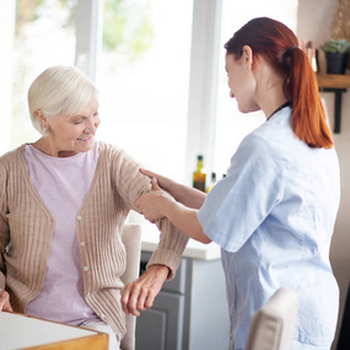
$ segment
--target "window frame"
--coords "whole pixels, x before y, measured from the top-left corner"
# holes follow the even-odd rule
[[[220,35],[220,26],[222,6],[222,0],[193,0],[192,44],[191,48],[189,93],[187,117],[187,131],[185,173],[185,183],[190,185],[192,181],[191,175],[195,167],[197,154],[203,154],[206,168],[211,169],[213,162],[213,154],[212,150],[214,146],[216,102],[218,74]],[[75,65],[84,71],[94,82],[95,80],[98,53],[101,49],[102,35],[103,0],[93,0],[89,2],[78,0],[76,11],[76,42]]]

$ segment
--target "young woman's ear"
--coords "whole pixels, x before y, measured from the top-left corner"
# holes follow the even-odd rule
[[[247,69],[252,69],[253,63],[253,52],[250,46],[246,45],[244,45],[243,48],[243,56],[244,64],[245,64]]]

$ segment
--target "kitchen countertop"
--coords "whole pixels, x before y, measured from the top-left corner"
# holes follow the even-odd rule
[[[209,244],[204,244],[191,239],[190,239],[184,252],[182,256],[189,258],[207,260],[213,260],[221,258],[220,247],[216,243],[212,242]],[[142,227],[142,238],[141,247],[142,251],[153,252],[156,248],[158,244],[159,240],[159,231],[155,225],[145,221],[144,223],[139,223]]]

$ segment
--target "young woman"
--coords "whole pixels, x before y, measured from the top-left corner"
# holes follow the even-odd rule
[[[245,138],[232,158],[226,177],[215,186],[207,197],[200,192],[150,172],[144,171],[147,176],[157,177],[158,183],[153,179],[154,192],[143,195],[135,204],[151,222],[165,216],[181,231],[188,236],[204,243],[214,241],[222,247],[222,260],[226,278],[229,309],[231,324],[230,349],[245,349],[250,321],[255,313],[272,295],[279,287],[290,287],[299,293],[299,309],[296,329],[292,343],[292,350],[329,350],[334,337],[338,311],[338,288],[329,261],[329,249],[340,198],[339,167],[330,132],[326,124],[315,75],[304,52],[298,48],[298,41],[293,32],[280,22],[267,18],[256,18],[244,25],[226,44],[226,68],[231,97],[236,98],[239,110],[246,113],[262,109],[267,121]],[[140,305],[128,303],[131,312]],[[127,291],[132,294],[132,285]]]

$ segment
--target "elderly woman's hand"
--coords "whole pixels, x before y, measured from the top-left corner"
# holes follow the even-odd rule
[[[13,310],[10,304],[9,297],[9,293],[5,291],[0,291],[0,312],[3,311],[8,311],[13,312]]]
[[[168,267],[161,265],[152,265],[136,280],[126,286],[122,296],[121,300],[123,311],[127,314],[132,314],[136,316],[140,316],[140,311],[144,311],[144,310],[153,306],[154,299],[158,294],[162,287],[164,282],[167,278],[169,273]]]
[[[166,215],[170,205],[176,201],[170,194],[163,190],[158,186],[156,178],[152,178],[152,183],[153,191],[144,194],[136,200],[135,205],[139,212],[144,215],[146,219],[153,223],[157,220],[161,219]]]

